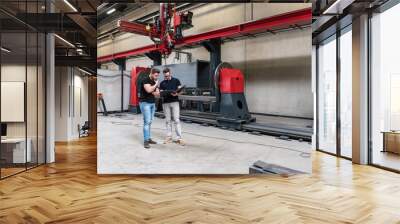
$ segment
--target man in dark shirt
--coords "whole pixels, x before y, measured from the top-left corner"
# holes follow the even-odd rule
[[[178,95],[180,93],[174,92],[180,88],[181,88],[181,84],[179,79],[172,77],[171,72],[169,68],[165,68],[163,71],[165,79],[160,83],[160,89],[162,97],[162,105],[166,120],[166,124],[167,134],[166,141],[165,139],[164,144],[169,143],[173,141],[172,136],[172,128],[171,117],[174,124],[177,138],[175,142],[181,145],[185,145],[182,139],[182,133],[180,121],[179,116],[180,118],[180,109]],[[163,92],[166,93],[168,94],[163,94]]]
[[[158,79],[160,71],[157,69],[152,69],[149,76],[143,79],[140,85],[139,98],[139,103],[140,109],[143,115],[143,119],[144,123],[143,125],[144,145],[145,148],[150,148],[150,144],[158,144],[151,139],[151,124],[153,120],[155,112],[155,96],[159,96],[160,94],[158,87]]]

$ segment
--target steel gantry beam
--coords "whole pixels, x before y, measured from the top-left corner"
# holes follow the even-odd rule
[[[147,53],[149,53],[153,51],[157,51],[158,49],[157,45],[153,44],[154,45],[149,45],[142,47],[130,50],[117,53],[110,55],[99,57],[97,58],[97,62],[103,62],[112,61],[113,59],[117,59],[135,56],[139,55],[143,55]]]
[[[120,20],[119,22],[118,20],[118,26],[119,30],[126,32],[129,32],[141,35],[149,36],[148,35],[155,37],[158,36],[156,35],[158,34],[151,30],[150,31],[146,29],[146,25],[140,24],[137,23]]]
[[[265,32],[272,32],[295,27],[300,27],[311,24],[312,15],[311,8],[307,8],[290,12],[269,17],[262,19],[227,27],[185,37],[176,43],[176,48],[193,45],[200,45],[204,41],[220,38],[220,39],[237,37]],[[157,44],[153,44],[134,49],[109,55],[103,56],[97,58],[98,63],[106,62],[115,59],[143,55],[150,52],[159,50],[159,46]],[[122,30],[129,32],[129,22],[120,23]]]

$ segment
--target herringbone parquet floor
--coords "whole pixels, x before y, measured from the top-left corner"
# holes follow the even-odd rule
[[[348,161],[320,153],[313,154],[313,174],[288,177],[272,176],[104,176],[96,175],[96,139],[92,137],[80,141],[57,145],[57,163],[40,167],[7,179],[0,181],[0,223],[158,223],[176,224],[181,223],[344,223],[400,223],[400,175],[371,167],[353,165]]]

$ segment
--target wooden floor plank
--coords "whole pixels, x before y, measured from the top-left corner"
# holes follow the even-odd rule
[[[43,166],[0,181],[0,223],[212,223],[400,223],[400,175],[368,166],[353,165],[351,162],[318,152],[313,153],[313,175],[298,175],[289,177],[273,176],[138,176],[131,175],[101,176],[96,174],[96,138],[92,136],[73,142],[56,144],[56,163]]]

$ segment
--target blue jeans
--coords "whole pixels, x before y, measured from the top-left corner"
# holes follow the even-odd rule
[[[153,120],[155,112],[155,103],[141,102],[139,104],[141,112],[143,115],[143,122],[144,120],[143,129],[144,141],[146,141],[150,139],[151,137],[151,133],[150,128],[151,130],[151,124]]]

